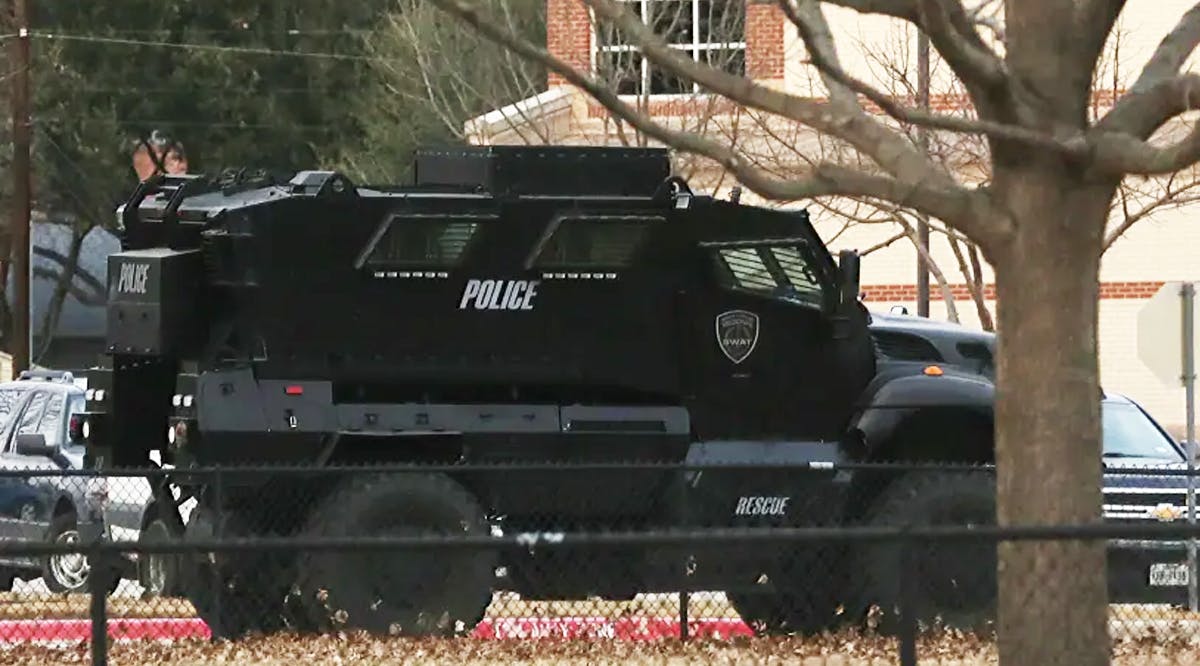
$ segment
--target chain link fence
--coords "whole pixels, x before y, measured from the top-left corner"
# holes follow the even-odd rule
[[[1200,661],[1200,616],[1189,593],[1197,571],[1187,549],[1200,530],[1188,522],[1186,470],[1153,468],[1106,471],[1103,525],[995,528],[994,470],[990,467],[802,464],[789,467],[790,494],[752,493],[765,479],[763,465],[694,467],[634,464],[329,468],[265,468],[64,472],[52,469],[0,471],[0,587],[0,663],[201,663],[236,657],[237,663],[363,659],[369,663],[447,659],[522,663],[543,660],[623,661],[677,656],[719,663],[781,658],[802,663],[989,663],[996,660],[997,543],[1105,544],[1112,648],[1116,663]],[[1088,574],[1071,570],[1031,573],[1012,594],[1028,594],[1053,578]],[[610,496],[641,474],[645,496]],[[511,510],[500,516],[486,507],[503,505]]]

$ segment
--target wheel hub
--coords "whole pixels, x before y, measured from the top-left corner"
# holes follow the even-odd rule
[[[55,555],[50,558],[51,575],[65,587],[73,589],[80,587],[86,582],[90,570],[90,566],[86,556],[81,553],[73,553],[69,554]],[[69,530],[62,533],[55,539],[55,543],[66,544],[74,544],[79,542],[79,535],[77,530]]]

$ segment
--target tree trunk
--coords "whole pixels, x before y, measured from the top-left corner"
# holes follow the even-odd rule
[[[1006,246],[990,249],[997,266],[999,366],[996,409],[997,427],[998,519],[1001,524],[1075,525],[1102,521],[1100,397],[1097,351],[1099,257],[1103,227],[1115,184],[1084,184],[1063,169],[1025,163],[1000,179],[996,197],[1020,224]],[[1068,664],[1087,666],[1108,663],[1111,648],[1107,628],[1107,595],[1104,542],[1023,542],[1000,544],[999,587],[999,651],[1002,664]]]

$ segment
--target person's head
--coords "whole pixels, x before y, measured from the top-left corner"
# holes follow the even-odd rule
[[[188,168],[186,153],[182,145],[160,131],[154,130],[148,138],[135,140],[132,158],[133,166],[140,180],[144,181],[160,171],[174,175],[186,173]],[[156,158],[161,164],[161,169],[156,162]]]

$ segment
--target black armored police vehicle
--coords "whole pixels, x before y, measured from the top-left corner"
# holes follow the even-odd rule
[[[994,520],[992,479],[969,473],[863,474],[830,464],[860,461],[952,461],[978,464],[992,460],[991,382],[970,372],[879,357],[858,294],[858,255],[831,256],[802,210],[774,210],[698,195],[671,173],[668,153],[658,149],[494,146],[417,151],[410,185],[361,187],[336,172],[304,171],[285,181],[237,174],[159,177],[145,182],[119,210],[123,251],[110,256],[107,351],[88,377],[88,458],[97,469],[146,466],[151,450],[172,466],[170,485],[156,490],[158,519],[175,535],[348,537],[439,532],[480,535],[710,527]],[[889,544],[753,543],[642,546],[611,544],[580,550],[537,548],[221,554],[177,560],[190,599],[217,634],[229,635],[288,626],[318,630],[332,626],[408,634],[462,631],[481,620],[495,590],[512,589],[527,598],[628,598],[642,591],[723,590],[741,615],[761,630],[820,630],[859,616],[872,604],[891,609],[903,571]],[[947,580],[918,589],[921,612],[966,622],[987,615],[995,593],[993,552],[949,557],[931,570]],[[360,466],[382,464],[432,464],[437,472],[203,475],[197,467],[256,465]],[[175,505],[192,497],[198,502],[184,526]]]

